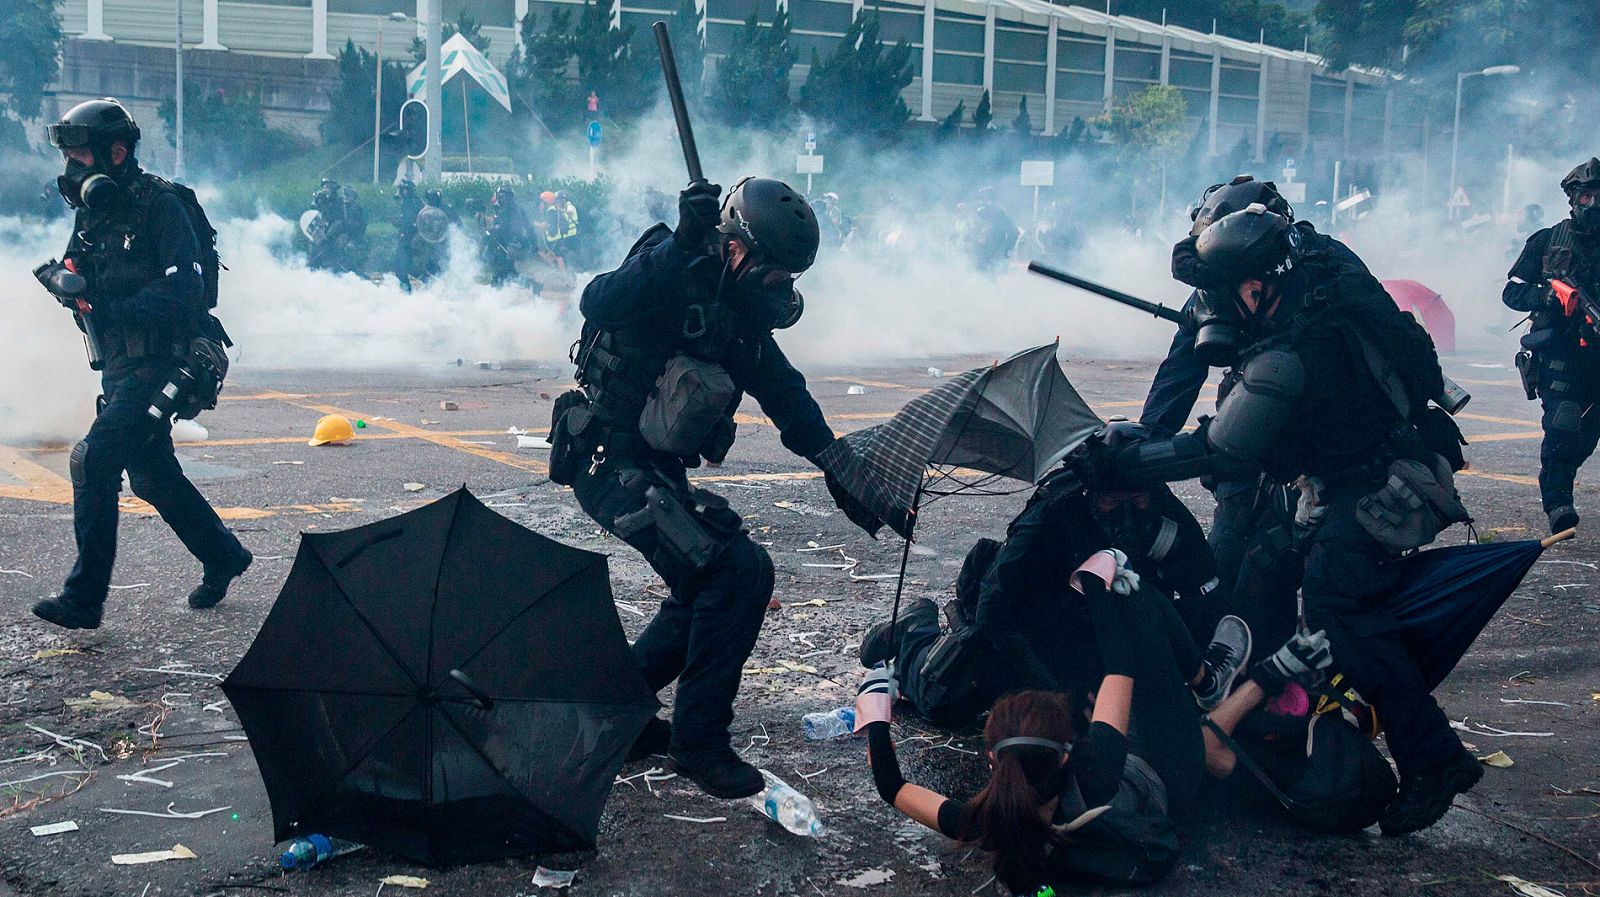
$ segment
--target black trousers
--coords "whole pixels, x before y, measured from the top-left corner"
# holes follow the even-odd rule
[[[1333,668],[1345,674],[1352,686],[1376,709],[1391,753],[1402,775],[1417,773],[1452,761],[1462,748],[1398,632],[1398,624],[1385,602],[1402,584],[1400,564],[1361,527],[1355,516],[1356,500],[1382,484],[1347,486],[1327,493],[1328,511],[1308,551],[1302,589],[1307,624],[1312,631],[1327,630],[1333,656]]]
[[[1256,658],[1265,656],[1293,635],[1298,621],[1297,595],[1303,573],[1304,557],[1294,545],[1293,511],[1277,491],[1286,488],[1275,485],[1265,486],[1257,479],[1218,482],[1214,489],[1217,505],[1208,539],[1217,562],[1222,592],[1229,597],[1225,611],[1243,618],[1252,631]]]
[[[62,591],[77,601],[103,603],[107,595],[115,559],[119,518],[118,499],[125,470],[134,494],[152,505],[192,554],[208,568],[229,569],[242,565],[248,553],[182,471],[175,454],[168,423],[151,418],[146,412],[152,395],[166,382],[161,377],[133,376],[103,378],[106,403],[83,440],[73,449],[70,463],[74,497],[74,531],[78,556]]]
[[[641,553],[670,588],[670,595],[631,648],[650,688],[656,692],[676,680],[678,684],[673,715],[673,748],[687,751],[726,746],[744,663],[752,653],[774,588],[774,570],[769,554],[741,531],[706,568],[696,572],[687,570],[662,551],[655,529],[647,527],[625,539]],[[615,534],[617,519],[644,507],[645,500],[623,485],[619,477],[625,463],[613,458],[592,474],[582,469],[572,487],[583,510],[600,525]]]

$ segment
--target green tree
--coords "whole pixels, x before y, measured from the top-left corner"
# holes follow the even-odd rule
[[[790,72],[796,61],[796,54],[789,41],[790,29],[787,9],[778,9],[770,26],[761,26],[754,11],[750,14],[743,27],[735,36],[729,51],[718,64],[711,93],[711,101],[719,117],[729,125],[775,129],[785,126],[794,108],[789,93]]]
[[[676,61],[687,100],[691,102],[699,101],[704,92],[705,48],[700,26],[700,14],[695,0],[678,0],[669,27]]]
[[[1136,186],[1153,182],[1177,156],[1186,136],[1185,114],[1186,104],[1180,89],[1167,85],[1151,85],[1142,90],[1127,96],[1101,118],[1101,124],[1119,150],[1117,157],[1118,164]]]
[[[373,138],[375,55],[355,46],[349,39],[337,56],[338,78],[329,95],[329,112],[319,128],[325,143],[354,146]],[[385,62],[384,69],[382,122],[386,131],[397,123],[400,107],[406,99],[405,70],[397,63]],[[189,126],[190,110],[186,104],[186,130]]]
[[[800,108],[815,120],[838,133],[851,135],[870,142],[891,143],[899,138],[910,113],[901,93],[914,80],[910,46],[902,41],[889,48],[881,41],[879,20],[876,13],[864,9],[855,19],[825,60],[812,50],[810,71],[800,93]]]
[[[1011,124],[1013,132],[1022,137],[1029,137],[1032,133],[1031,119],[1027,105],[1027,98],[1025,94],[1021,99],[1018,113]]]
[[[265,123],[259,91],[252,89],[229,92],[222,90],[205,91],[191,83],[184,87],[185,112],[184,123],[186,161],[193,171],[222,179],[230,179],[251,173],[295,152],[295,139],[287,133],[270,127]],[[167,127],[169,144],[176,144],[176,102],[170,96],[159,105],[158,114]],[[365,116],[370,137],[371,109],[370,93]]]
[[[986,89],[982,94],[973,114],[973,124],[980,135],[991,127],[993,118],[990,94]]]
[[[57,79],[60,69],[60,56],[64,41],[55,5],[51,0],[0,0],[0,20],[6,24],[8,49],[0,57],[0,92],[5,96],[0,108],[0,147],[11,147],[26,150],[29,145],[22,121],[40,116],[46,88]]]
[[[480,52],[487,53],[492,40],[481,33],[481,24],[463,8],[460,12],[456,23],[445,22],[441,23],[441,43],[448,40],[457,33],[462,34]],[[411,52],[417,65],[426,60],[426,42],[424,38],[417,37],[412,39]]]
[[[543,31],[538,29],[536,13],[530,11],[519,23],[521,46],[514,51],[507,64],[506,75],[516,110],[532,110],[551,127],[575,121],[586,94],[567,76],[575,49],[571,10],[564,8],[552,9]]]
[[[596,92],[609,113],[632,116],[644,113],[653,100],[657,85],[656,64],[650,53],[634,47],[632,26],[615,29],[610,28],[610,6],[597,0],[586,0],[574,31],[574,46],[579,72],[578,87],[584,97],[589,90]]]
[[[1312,18],[1302,11],[1290,11],[1287,6],[1301,7],[1307,5],[1300,0],[1287,4],[1270,0],[1186,0],[1180,4],[1168,0],[1113,0],[1110,12],[1155,21],[1163,21],[1207,33],[1211,31],[1214,22],[1218,33],[1253,43],[1263,35],[1269,44],[1300,50]],[[1354,0],[1368,6],[1382,6],[1390,0]]]
[[[959,133],[965,112],[964,100],[960,100],[957,105],[947,116],[942,119],[935,132],[936,139],[947,140],[954,139]]]

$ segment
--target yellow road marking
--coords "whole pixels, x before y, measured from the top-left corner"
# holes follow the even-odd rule
[[[1474,379],[1460,378],[1453,378],[1457,383],[1470,385],[1489,386],[1522,386],[1520,379],[1495,380]]]
[[[1515,432],[1479,435],[1467,434],[1466,438],[1470,444],[1515,440],[1540,439],[1543,435],[1542,431],[1520,431]]]
[[[454,437],[395,421],[377,421],[355,412],[334,406],[298,401],[284,397],[285,403],[327,414],[339,414],[347,417],[368,419],[370,427],[375,427],[439,445],[522,470],[542,475],[548,473],[548,465],[543,461],[465,442]]]
[[[1455,415],[1455,418],[1462,419],[1503,424],[1533,427],[1537,428],[1541,426],[1540,422],[1536,420],[1488,415],[1466,412],[1461,412]]]
[[[927,386],[913,386],[884,381],[868,380],[836,376],[811,377],[815,381],[854,384],[883,389],[892,389],[919,392],[925,392],[932,388]]]
[[[22,485],[10,485],[0,484],[0,498],[13,498],[59,504],[72,504],[72,489],[69,481],[50,470],[23,456],[21,452],[8,446],[0,445],[0,470],[22,481]]]
[[[1459,471],[1459,475],[1469,476],[1523,485],[1538,486],[1538,480],[1534,477],[1496,473],[1467,468]]]

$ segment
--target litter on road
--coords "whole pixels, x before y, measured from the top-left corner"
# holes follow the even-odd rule
[[[726,822],[727,818],[722,816],[706,817],[694,817],[672,814],[663,814],[664,818],[680,821],[699,824],[719,823]]]
[[[573,882],[576,874],[576,870],[570,871],[548,869],[542,866],[538,866],[532,880],[532,884],[538,887],[563,888],[570,886]]]
[[[34,826],[30,827],[30,832],[36,837],[42,837],[71,832],[80,830],[78,824],[74,821],[69,820],[63,822]]]
[[[181,844],[175,844],[171,849],[138,853],[113,855],[111,860],[114,865],[139,865],[179,859],[198,859],[197,854]]]
[[[134,815],[158,818],[187,819],[199,819],[209,815],[232,809],[231,805],[201,811],[187,812],[178,812],[173,809],[175,802],[168,804],[165,812],[159,812],[113,808],[98,808],[101,813],[124,815]]]
[[[1496,751],[1492,753],[1484,756],[1476,758],[1486,765],[1497,768],[1510,768],[1515,765],[1510,756],[1503,751]]]
[[[390,875],[380,880],[380,886],[387,885],[416,889],[428,888],[429,880],[420,877],[407,875]]]

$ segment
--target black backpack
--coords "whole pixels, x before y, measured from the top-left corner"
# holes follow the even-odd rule
[[[200,265],[203,283],[203,298],[206,309],[216,309],[218,301],[219,272],[223,269],[217,248],[217,232],[210,222],[194,191],[185,184],[171,182],[153,175],[148,175],[148,182],[140,197],[147,209],[154,196],[161,192],[171,193],[180,201],[187,213],[198,244],[198,261]]]
[[[1074,782],[1061,796],[1055,818],[1070,820],[1055,826],[1045,861],[1050,879],[1063,883],[1127,884],[1153,884],[1170,874],[1181,856],[1176,827],[1169,816],[1165,786],[1152,768],[1131,753],[1126,759],[1120,788],[1107,806],[1088,809]]]

